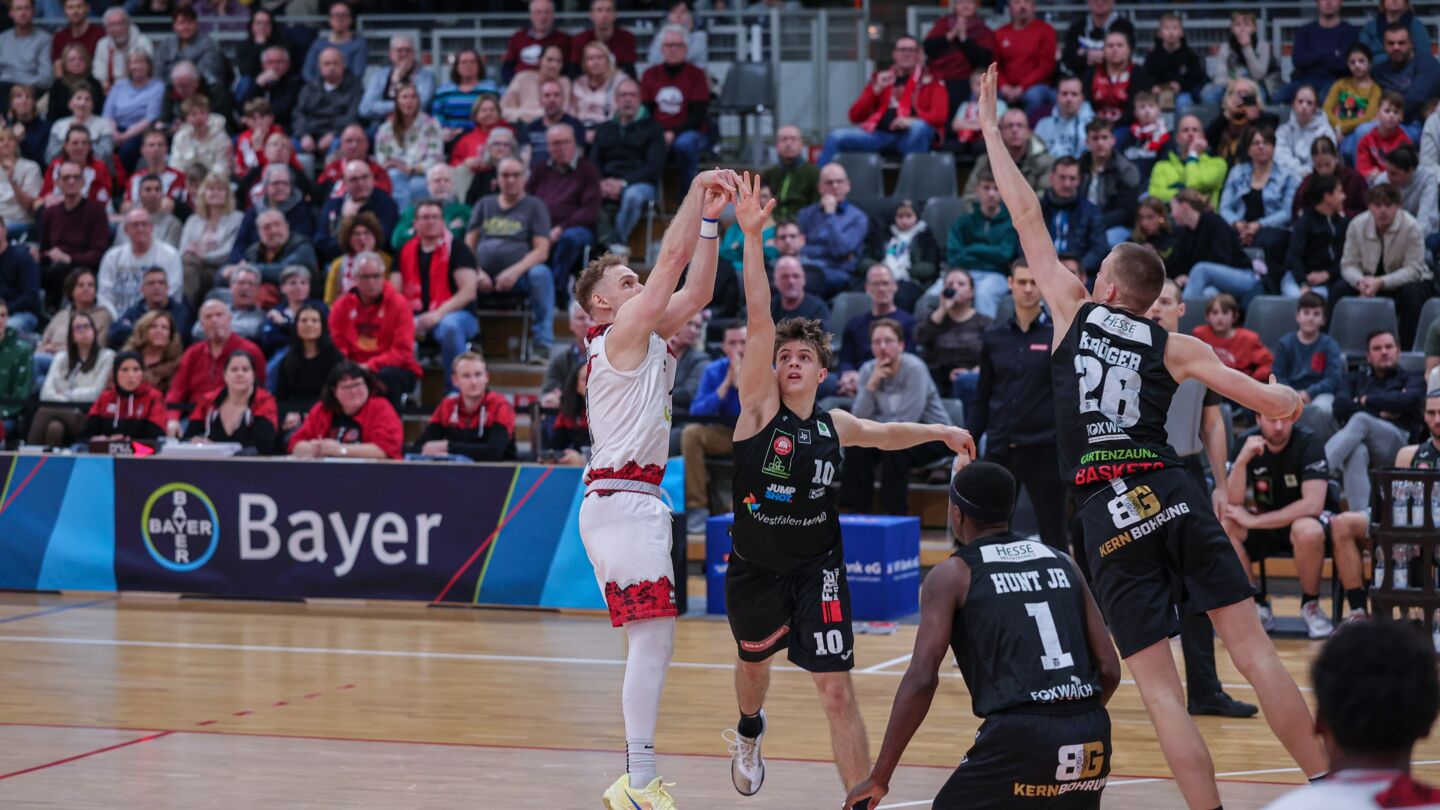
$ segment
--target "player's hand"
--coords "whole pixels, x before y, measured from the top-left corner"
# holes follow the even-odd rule
[[[1247,459],[1254,458],[1264,451],[1265,447],[1265,443],[1263,437],[1259,435],[1253,435],[1248,437],[1243,445],[1239,455]]]
[[[1217,486],[1212,492],[1212,510],[1217,517],[1224,515],[1228,506],[1228,495],[1223,486]]]
[[[1226,507],[1223,517],[1243,529],[1250,529],[1255,522],[1255,516],[1246,509],[1243,505],[1231,504]]]
[[[944,427],[942,439],[949,448],[959,456],[965,456],[974,457],[976,450],[975,442],[969,431],[958,427]]]
[[[868,778],[861,783],[855,786],[849,793],[843,806],[845,808],[852,808],[866,799],[870,799],[869,808],[877,808],[880,802],[888,793],[888,785],[876,783],[872,778]]]
[[[982,81],[978,109],[981,131],[986,134],[999,132],[997,109],[997,67],[993,61],[986,71]]]
[[[760,193],[761,179],[758,174],[753,176],[747,171],[737,189],[736,213],[737,221],[743,232],[750,236],[757,236],[762,233],[765,225],[774,209],[776,202],[773,198],[764,206],[760,206]]]
[[[739,183],[739,178],[733,170],[716,168],[697,175],[696,180],[700,187],[708,190],[717,187],[722,189],[728,194],[733,196],[736,187]]]
[[[1276,386],[1282,388],[1289,394],[1293,401],[1292,410],[1285,415],[1274,417],[1278,419],[1282,418],[1287,419],[1292,422],[1296,421],[1301,417],[1306,403],[1295,391],[1287,386],[1280,385],[1275,375],[1272,373],[1269,377],[1269,385]]]

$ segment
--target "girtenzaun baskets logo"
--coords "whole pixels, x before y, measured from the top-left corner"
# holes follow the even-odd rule
[[[214,504],[202,490],[190,484],[170,483],[156,489],[146,501],[141,517],[141,530],[149,555],[164,568],[178,572],[193,571],[205,565],[213,555],[219,543],[220,529]]]

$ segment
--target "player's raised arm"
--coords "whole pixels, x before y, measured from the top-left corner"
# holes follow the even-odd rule
[[[622,305],[607,336],[607,352],[612,356],[642,351],[651,333],[658,329],[678,283],[679,277],[692,257],[699,234],[701,212],[707,189],[718,186],[723,189],[730,190],[728,176],[734,173],[710,171],[697,175],[679,209],[664,235],[659,255],[642,292]]]
[[[1190,378],[1198,379],[1215,392],[1272,419],[1298,418],[1303,409],[1303,402],[1295,391],[1287,386],[1272,382],[1268,384],[1258,382],[1249,376],[1224,365],[1209,345],[1196,338],[1181,334],[1171,334],[1167,340],[1165,362],[1173,377],[1180,382]]]
[[[889,451],[906,449],[932,441],[943,441],[954,453],[973,459],[976,451],[974,440],[970,433],[962,428],[940,424],[924,424],[909,422],[879,422],[859,418],[842,409],[834,409],[830,411],[838,434],[837,438],[842,446],[857,446]]]
[[[714,293],[716,267],[718,262],[718,220],[726,205],[735,200],[733,187],[739,183],[733,171],[717,169],[713,173],[717,178],[717,183],[705,189],[701,212],[702,216],[698,242],[694,245],[684,286],[670,298],[656,331],[668,341],[683,325],[709,305]]]
[[[778,409],[779,393],[774,371],[775,325],[770,313],[771,299],[769,283],[764,266],[763,245],[764,225],[775,205],[775,199],[762,208],[759,195],[760,177],[746,172],[737,187],[736,216],[744,236],[742,281],[747,311],[747,341],[739,382],[739,391],[742,407],[741,421],[751,426],[750,432],[757,430],[772,418]]]
[[[888,792],[889,782],[906,748],[927,715],[939,682],[939,670],[948,657],[954,614],[966,595],[970,574],[968,566],[956,557],[936,566],[927,576],[921,591],[921,616],[912,657],[898,688],[882,746],[869,778],[852,789],[846,800],[846,807],[853,807],[865,798],[871,799],[869,806],[874,809]]]
[[[1060,325],[1068,325],[1087,295],[1084,285],[1061,264],[1045,223],[1039,199],[1015,163],[1001,137],[997,115],[997,67],[992,63],[983,77],[978,111],[991,170],[1019,237],[1024,255],[1044,298],[1057,322],[1057,335],[1062,333]]]

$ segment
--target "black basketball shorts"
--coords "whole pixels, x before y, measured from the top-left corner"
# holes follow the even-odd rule
[[[1253,529],[1248,531],[1244,542],[1244,546],[1253,561],[1277,555],[1289,556],[1292,550],[1289,527],[1272,529]],[[1325,556],[1332,556],[1332,531],[1331,522],[1335,514],[1326,510],[1316,517],[1302,520],[1316,520],[1323,530]]]
[[[1180,632],[1179,611],[1201,613],[1253,597],[1254,590],[1206,495],[1182,468],[1168,468],[1130,478],[1117,479],[1083,503],[1080,510],[1086,552],[1098,600],[1122,659]]]
[[[788,658],[794,664],[810,672],[838,672],[851,670],[854,665],[854,637],[850,614],[849,592],[842,555],[837,552],[826,567],[789,573],[779,573],[750,563],[731,553],[726,576],[726,594],[728,618],[741,660],[754,663],[764,661],[783,648],[788,648]]]
[[[976,734],[975,743],[932,802],[932,810],[980,810],[1034,807],[1049,810],[1093,810],[1100,807],[1101,796],[1110,772],[1111,748],[1111,722],[1103,706],[1073,714],[995,713],[985,720]]]

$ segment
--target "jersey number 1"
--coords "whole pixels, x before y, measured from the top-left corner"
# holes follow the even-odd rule
[[[1075,371],[1080,377],[1080,413],[1099,412],[1122,429],[1132,427],[1140,420],[1140,377],[1133,369],[1120,366],[1112,366],[1107,370],[1099,359],[1078,354],[1075,358]],[[1104,387],[1098,399],[1089,396],[1100,387]]]
[[[1049,603],[1026,603],[1025,607],[1028,615],[1035,620],[1038,628],[1043,650],[1041,665],[1045,671],[1074,667],[1073,656],[1061,648],[1057,630]]]

